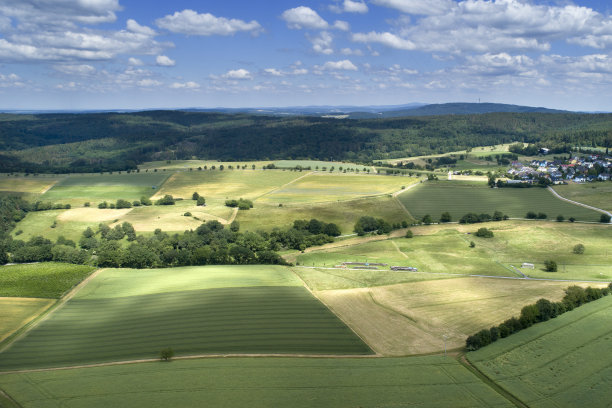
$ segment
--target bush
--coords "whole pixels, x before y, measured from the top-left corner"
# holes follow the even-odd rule
[[[576,244],[573,248],[573,253],[576,254],[584,254],[585,250],[585,246],[584,245],[579,243],[580,244]]]
[[[573,223],[577,220],[573,217],[570,217],[569,220],[572,224]]]
[[[440,219],[440,223],[447,223],[452,221],[452,218],[449,212],[444,212],[443,214],[442,212]]]
[[[160,359],[163,361],[170,361],[174,355],[174,351],[169,347],[165,348],[160,351]]]
[[[433,223],[433,221],[431,215],[427,214],[422,218],[422,223],[428,225]]]
[[[557,272],[558,267],[556,262],[552,260],[549,260],[545,261],[544,265],[547,272]]]
[[[540,212],[539,214],[538,212],[537,219],[547,219],[547,215],[544,213]]]
[[[174,199],[172,195],[168,195],[168,194],[162,198],[158,199],[155,203],[155,205],[174,205],[176,200]]]
[[[474,241],[470,241],[469,247],[472,248],[474,248],[476,245]]]
[[[611,216],[606,214],[602,214],[600,217],[600,222],[603,223],[610,223],[612,217]]]
[[[565,218],[564,217],[563,215],[559,215],[556,217],[556,221],[559,222],[563,222]]]
[[[205,206],[205,198],[201,196],[198,196],[196,205],[199,206]]]
[[[185,212],[183,215],[188,217],[193,215],[189,212]]]
[[[530,211],[526,214],[525,218],[530,219],[535,219],[537,218],[537,214],[535,212],[531,211]]]
[[[140,199],[140,203],[144,206],[148,206],[152,205],[152,203],[150,199],[144,196],[143,195]]]
[[[409,228],[406,232],[405,237],[406,238],[413,238],[413,233]]]
[[[493,231],[483,227],[483,228],[478,229],[478,230],[474,235],[479,237],[486,238],[491,238],[494,236]]]
[[[197,201],[200,196],[197,192],[194,192],[192,195],[192,200]]]
[[[108,208],[108,204],[105,200],[104,202],[98,204],[98,208],[101,209],[106,209]]]
[[[132,204],[128,201],[123,199],[119,199],[116,201],[115,208],[119,209],[130,208],[132,207]]]

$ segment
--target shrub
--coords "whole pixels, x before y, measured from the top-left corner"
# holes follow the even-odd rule
[[[576,244],[573,248],[573,253],[576,254],[583,254],[585,251],[585,247],[584,245],[579,243],[580,244]]]
[[[556,262],[552,260],[549,260],[545,261],[544,265],[547,272],[557,272],[558,267]]]
[[[433,222],[431,215],[427,214],[422,218],[422,223],[426,224],[427,225],[432,224]]]
[[[442,223],[447,223],[452,221],[452,218],[449,212],[445,212],[441,214],[440,221]]]
[[[200,196],[197,192],[194,192],[192,195],[192,200],[197,201]]]
[[[172,195],[168,195],[168,194],[163,197],[159,199],[155,202],[155,205],[174,205],[176,200],[174,199]]]
[[[196,205],[199,206],[205,206],[205,198],[201,196],[198,196]]]
[[[409,228],[406,232],[405,237],[406,238],[413,238],[413,233]]]
[[[140,203],[144,206],[148,206],[152,205],[152,203],[150,199],[144,196],[143,195],[140,199]]]
[[[556,221],[559,222],[563,222],[565,218],[564,217],[563,215],[559,215],[556,217]]]
[[[98,204],[98,208],[101,209],[106,209],[108,208],[108,204],[105,200],[104,202]]]
[[[119,199],[116,201],[115,208],[119,209],[130,208],[132,207],[132,204],[128,201],[123,199]]]
[[[189,212],[185,212],[183,215],[188,217],[193,215]]]
[[[526,214],[525,218],[530,219],[535,219],[537,218],[537,214],[535,212],[531,211],[530,211]]]
[[[163,361],[170,361],[174,355],[174,351],[169,347],[165,348],[160,351],[160,359]]]
[[[570,217],[569,220],[572,224],[573,223],[577,220],[573,217]]]
[[[547,215],[544,213],[540,212],[539,214],[538,212],[537,219],[547,219]]]
[[[474,241],[470,241],[469,247],[472,248],[474,248],[476,245]]]
[[[602,214],[600,217],[600,222],[603,223],[610,223],[612,217],[610,215],[606,214]]]
[[[473,235],[480,237],[485,238],[491,238],[494,236],[493,231],[483,227],[484,228],[479,228],[477,232]]]

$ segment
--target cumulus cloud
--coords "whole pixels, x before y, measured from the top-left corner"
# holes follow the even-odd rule
[[[369,33],[357,33],[352,36],[353,41],[367,43],[379,43],[389,47],[398,49],[407,50],[413,50],[417,48],[415,44],[410,40],[399,37],[398,35],[387,32],[379,33],[373,31]]]
[[[127,22],[126,26],[128,31],[135,33],[141,34],[147,36],[155,36],[156,34],[154,30],[149,27],[140,25],[136,21],[132,19],[128,19]]]
[[[286,22],[288,27],[292,29],[327,29],[329,26],[328,22],[323,19],[318,13],[309,7],[300,6],[298,7],[286,10],[282,13],[281,18]]]
[[[128,64],[132,66],[140,66],[144,65],[143,61],[137,58],[131,57],[128,60]]]
[[[86,75],[94,73],[96,70],[92,65],[86,64],[81,64],[77,65],[57,65],[53,68],[60,72],[71,75]]]
[[[285,75],[282,72],[275,68],[267,68],[263,70],[266,74],[278,77]]]
[[[329,61],[325,63],[322,67],[319,67],[323,70],[336,71],[340,70],[353,71],[357,71],[358,69],[350,60],[346,59],[345,60],[335,61]]]
[[[170,67],[175,65],[176,63],[175,61],[164,55],[158,55],[156,58],[156,64],[159,66]]]
[[[248,80],[252,79],[252,75],[248,70],[244,69],[237,69],[235,70],[231,70],[226,73],[222,77],[226,79],[241,80]]]
[[[162,84],[160,81],[152,79],[146,78],[148,79],[143,79],[137,82],[136,84],[141,87],[156,87],[162,85]]]
[[[343,11],[351,13],[367,13],[368,11],[368,6],[362,1],[344,0],[343,5]]]
[[[323,30],[317,37],[309,38],[313,46],[313,51],[326,55],[329,55],[333,53],[333,49],[331,47],[333,40],[333,36],[329,33]]]
[[[349,31],[350,27],[349,23],[345,21],[337,20],[334,23],[333,27],[339,30],[344,31]]]
[[[404,13],[422,15],[426,15],[441,14],[450,10],[453,5],[453,0],[372,0],[373,4],[396,9]]]
[[[230,19],[223,17],[217,17],[209,13],[200,14],[193,10],[187,9],[170,15],[167,15],[157,20],[155,24],[159,27],[175,33],[179,33],[189,35],[198,35],[202,36],[221,35],[227,36],[232,35],[238,32],[245,32],[258,33],[262,28],[260,24],[254,20],[248,22],[237,19]]]
[[[170,85],[170,88],[175,89],[199,89],[201,85],[197,83],[192,81],[182,83],[180,82],[175,82]]]

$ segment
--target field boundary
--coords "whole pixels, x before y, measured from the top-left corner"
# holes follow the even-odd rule
[[[21,408],[22,406],[9,395],[7,393],[0,389],[0,406],[4,408]]]
[[[274,192],[282,189],[289,185],[290,185],[303,178],[315,173],[314,171],[311,171],[290,181],[289,182],[282,185],[274,188],[254,198],[253,197],[253,201],[270,194]]]
[[[570,203],[576,205],[602,213],[612,217],[612,213],[609,212],[605,210],[572,200],[563,197],[555,191],[552,187],[548,186],[547,188],[555,197],[559,199]]]

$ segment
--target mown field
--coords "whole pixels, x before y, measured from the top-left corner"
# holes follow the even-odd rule
[[[572,406],[609,407],[612,395],[612,300],[609,296],[590,303],[547,322],[541,323],[473,352],[467,354],[468,359],[489,377],[516,396],[530,407],[549,407]]]
[[[366,408],[412,406],[431,407],[450,406],[459,408],[486,407],[511,407],[511,404],[452,358],[432,356],[426,357],[373,359],[249,358],[207,359],[174,361],[170,363],[150,363],[45,372],[0,375],[0,387],[24,408],[45,407],[95,408],[112,406],[141,407],[200,407],[204,405],[218,407],[281,407],[311,408],[362,407]]]
[[[178,355],[221,353],[322,354],[371,354],[370,349],[350,329],[304,288],[289,269],[280,267],[199,267],[148,271],[134,270],[108,270],[100,272],[87,287],[0,355],[0,366],[8,370],[21,368],[65,366],[110,361],[157,358],[161,349],[170,345]]]
[[[346,322],[379,353],[388,356],[396,356],[440,352],[444,350],[444,336],[447,336],[446,344],[449,349],[463,348],[467,335],[500,323],[513,316],[518,316],[523,306],[533,303],[542,297],[557,301],[563,297],[563,290],[570,284],[563,282],[549,282],[484,278],[462,278],[458,279],[444,279],[351,289],[315,291],[316,295]]]
[[[579,184],[557,185],[553,187],[556,192],[563,197],[568,199],[586,204],[591,206],[609,211],[612,211],[612,182],[595,182],[593,183]]]
[[[26,264],[8,265],[0,266],[0,297],[18,297],[41,298],[55,299],[59,298],[93,272],[95,268],[85,265],[76,265],[59,263],[47,262],[46,263]]]
[[[149,197],[154,194],[167,178],[167,173],[148,173],[100,174],[72,175],[66,176],[39,198],[44,201],[63,203],[68,203],[74,206],[80,206],[89,201],[94,206],[103,201],[114,202],[118,199],[124,199],[129,201],[138,200],[143,196]]]
[[[523,189],[511,188],[493,189],[482,183],[451,181],[441,181],[424,183],[398,196],[399,199],[415,218],[420,219],[427,214],[431,215],[434,221],[438,220],[443,212],[449,212],[454,221],[458,221],[464,214],[471,212],[479,214],[486,213],[492,215],[497,209],[512,218],[524,218],[527,212],[546,213],[549,219],[553,220],[559,215],[563,215],[567,221],[571,216],[580,221],[599,221],[600,213],[556,199],[547,189],[537,188],[527,188]]]

